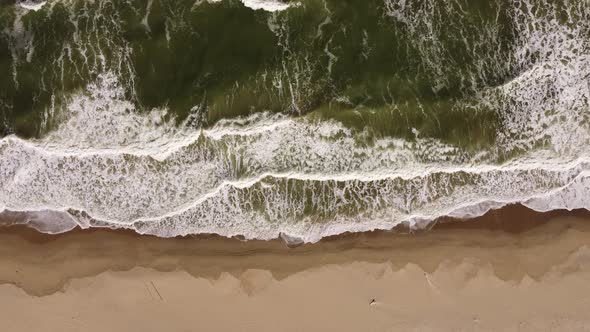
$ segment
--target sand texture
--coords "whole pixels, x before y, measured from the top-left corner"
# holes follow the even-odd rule
[[[479,221],[438,225],[428,232],[415,234],[384,232],[345,235],[315,244],[288,249],[281,241],[243,241],[213,237],[163,239],[117,231],[76,231],[56,236],[42,235],[22,227],[4,228],[0,235],[0,313],[4,331],[388,331],[590,331],[590,219],[575,214],[543,215],[509,209],[500,214],[488,215]],[[507,218],[513,218],[512,227],[505,227]]]

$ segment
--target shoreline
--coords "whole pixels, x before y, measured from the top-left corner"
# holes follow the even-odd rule
[[[493,331],[584,330],[590,327],[587,309],[590,304],[590,212],[584,210],[537,213],[520,206],[511,206],[469,221],[439,220],[430,231],[410,232],[406,229],[348,234],[327,238],[317,243],[288,248],[283,241],[244,241],[216,236],[169,238],[139,235],[134,232],[102,229],[78,230],[58,235],[47,235],[23,226],[0,227],[0,315],[5,315],[4,326],[11,331],[180,331],[206,330],[211,331],[362,331]]]
[[[281,280],[293,274],[327,264],[346,264],[358,261],[373,263],[389,262],[398,269],[412,262],[428,272],[434,272],[443,261],[460,261],[466,258],[475,258],[491,264],[498,277],[503,280],[520,280],[526,275],[535,279],[540,278],[571,251],[590,243],[590,211],[582,210],[567,211],[563,210],[539,213],[520,205],[511,205],[498,210],[493,210],[480,217],[464,220],[447,217],[437,219],[429,230],[413,231],[402,225],[391,230],[341,234],[324,238],[316,243],[307,243],[292,247],[282,240],[244,240],[209,234],[171,238],[162,238],[150,235],[141,235],[131,230],[91,229],[76,229],[62,234],[48,235],[22,225],[0,227],[0,284],[14,284],[33,296],[46,296],[62,290],[70,280],[97,275],[105,271],[124,271],[139,267],[163,271],[184,270],[195,277],[216,278],[224,272],[238,275],[249,269],[269,270],[276,279]],[[494,249],[505,253],[515,248],[531,250],[552,245],[555,238],[576,231],[577,237],[568,240],[568,249],[554,252],[552,261],[521,261],[526,265],[511,270],[505,267],[504,257],[496,259],[484,249]],[[53,270],[42,278],[33,277],[45,269]],[[508,259],[514,264],[520,257]],[[445,254],[436,249],[445,247]],[[212,264],[221,258],[221,263]]]

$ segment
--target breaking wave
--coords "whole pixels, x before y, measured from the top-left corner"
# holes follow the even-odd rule
[[[453,41],[452,47],[464,47],[477,61],[466,61],[463,76],[456,81],[451,71],[455,62],[443,29],[450,26],[462,31],[480,26],[473,22],[444,21],[465,12],[462,0],[442,5],[436,0],[412,3],[401,0],[386,0],[378,5],[387,24],[395,25],[397,33],[416,39],[415,49],[420,55],[419,74],[431,78],[432,91],[442,95],[456,86],[462,93],[460,103],[492,111],[497,119],[491,145],[475,149],[435,135],[412,123],[403,108],[414,101],[397,102],[394,95],[384,105],[372,106],[369,96],[362,104],[353,101],[356,92],[337,91],[329,103],[348,105],[353,116],[379,113],[384,107],[407,121],[409,135],[378,134],[369,124],[360,128],[347,125],[343,119],[318,116],[322,111],[304,106],[313,104],[314,89],[333,86],[338,63],[347,57],[330,40],[322,50],[330,83],[311,80],[316,66],[308,53],[296,58],[288,36],[296,26],[286,24],[289,13],[310,10],[316,2],[242,1],[248,8],[266,10],[267,25],[285,55],[270,85],[271,102],[288,100],[281,112],[258,109],[209,121],[215,105],[234,105],[241,86],[252,82],[235,83],[226,96],[209,104],[194,99],[188,115],[176,114],[173,103],[144,108],[135,87],[139,78],[129,60],[133,55],[131,43],[118,38],[112,42],[128,51],[95,66],[87,62],[98,74],[88,78],[85,85],[56,97],[44,110],[42,136],[25,138],[9,133],[0,142],[0,219],[32,226],[42,232],[59,233],[78,227],[124,228],[164,237],[208,233],[257,239],[272,239],[284,234],[310,243],[334,234],[392,228],[404,222],[417,229],[442,216],[470,218],[511,203],[520,203],[536,211],[590,208],[590,35],[590,8],[582,1],[565,1],[562,6],[543,1],[519,1],[510,6],[509,23],[503,22],[505,9],[501,5],[477,37],[466,35]],[[13,52],[15,76],[26,59],[18,58],[24,48],[34,53],[34,35],[25,34],[21,12],[8,34]],[[500,38],[504,24],[514,31],[506,45],[508,58],[485,46]],[[327,14],[317,29],[317,38],[328,32],[334,4],[322,4]],[[56,4],[21,2],[22,10],[50,11]],[[360,56],[369,58],[376,46],[368,43],[374,37],[367,32]],[[416,109],[425,114],[426,100],[416,102]],[[94,37],[80,38],[80,46],[95,42]],[[172,32],[172,23],[166,22],[166,36]],[[467,124],[464,132],[471,133],[475,125]],[[30,43],[13,43],[27,37]],[[220,1],[208,1],[210,7]],[[439,125],[446,120],[435,118]]]

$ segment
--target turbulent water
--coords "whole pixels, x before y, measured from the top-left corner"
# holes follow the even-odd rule
[[[309,242],[343,232],[391,228],[405,222],[417,228],[440,216],[471,217],[516,201],[536,210],[590,208],[590,2],[586,0],[172,0],[83,0],[13,1],[0,1],[0,209],[2,219],[28,224],[46,233],[64,232],[78,226],[124,228],[165,237],[203,233],[270,239],[283,234]]]

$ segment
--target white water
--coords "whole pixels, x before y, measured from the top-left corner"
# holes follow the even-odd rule
[[[103,75],[96,84],[91,84],[86,92],[74,96],[64,113],[67,120],[41,140],[24,141],[15,137],[8,137],[0,141],[0,209],[25,212],[20,216],[36,228],[51,233],[67,231],[76,225],[83,227],[99,226],[132,228],[139,232],[165,236],[207,233],[265,239],[276,238],[282,233],[308,241],[343,232],[391,228],[406,220],[416,227],[439,216],[472,217],[486,212],[490,208],[518,201],[539,211],[560,208],[586,208],[588,203],[586,172],[590,163],[584,146],[564,150],[558,145],[531,153],[503,165],[496,165],[484,154],[471,157],[457,149],[433,140],[421,139],[411,142],[395,139],[380,139],[366,146],[359,137],[335,122],[327,121],[319,123],[262,113],[246,118],[222,121],[210,129],[197,131],[161,121],[166,110],[155,110],[146,115],[139,114],[123,98],[120,87],[113,75]],[[572,145],[565,137],[553,141]],[[311,206],[313,213],[305,213]]]
[[[295,2],[287,3],[277,0],[240,0],[245,6],[254,10],[263,10],[269,12],[276,12],[285,10],[293,6],[297,6],[301,4]],[[224,0],[196,0],[195,5],[198,5],[204,2],[215,3],[219,3]]]
[[[46,1],[37,1],[39,2],[31,1],[22,1],[18,4],[22,7],[28,10],[38,11],[39,10],[48,2]]]
[[[255,10],[261,9],[269,12],[286,10],[295,4],[286,3],[276,0],[241,0],[244,5]]]
[[[338,233],[391,228],[405,221],[417,228],[440,216],[475,217],[506,204],[519,202],[537,211],[590,208],[589,148],[590,52],[585,36],[587,24],[560,25],[551,17],[556,15],[549,5],[546,16],[519,28],[524,32],[514,59],[509,59],[510,65],[520,68],[520,75],[502,85],[482,90],[480,98],[500,112],[503,126],[497,134],[497,147],[473,156],[435,140],[420,138],[412,142],[396,139],[380,139],[371,144],[364,143],[363,134],[355,134],[334,121],[315,123],[305,119],[262,113],[246,118],[221,121],[210,129],[200,130],[167,122],[165,108],[141,115],[125,97],[116,74],[105,73],[85,90],[72,96],[64,109],[58,111],[63,120],[58,128],[39,140],[25,141],[11,136],[0,141],[0,210],[19,211],[15,218],[47,233],[65,232],[75,227],[120,227],[161,236],[212,233],[228,236],[241,235],[247,238],[271,239],[283,234],[310,242]],[[403,16],[403,0],[393,6],[388,0],[389,15],[409,25],[428,24],[429,16],[415,19]],[[494,150],[519,151],[519,157],[504,164],[497,164]],[[420,45],[437,67],[436,48]],[[537,14],[527,12],[528,5],[523,1],[522,15],[529,18]]]

